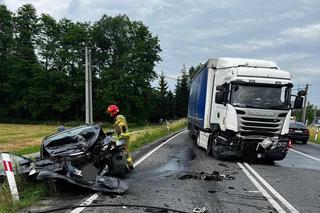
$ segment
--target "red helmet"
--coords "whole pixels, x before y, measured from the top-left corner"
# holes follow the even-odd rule
[[[114,117],[118,114],[116,113],[119,113],[119,109],[118,106],[114,105],[110,105],[107,109],[107,113],[108,113],[113,117]]]

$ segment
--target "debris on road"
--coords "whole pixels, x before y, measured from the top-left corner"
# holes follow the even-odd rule
[[[188,172],[182,171],[182,172],[178,174],[178,179],[184,180],[185,179],[194,179],[212,181],[232,180],[236,179],[234,178],[236,177],[229,175],[231,174],[221,174],[217,171],[213,171],[212,173],[200,172]]]
[[[217,192],[216,190],[208,190],[208,193],[212,193],[213,194]]]
[[[223,163],[218,163],[218,165],[224,167],[229,168],[229,166]]]
[[[184,180],[185,179],[196,179],[200,180],[200,179],[204,180],[217,181],[222,181],[223,179],[223,178],[219,173],[218,171],[213,171],[211,174],[203,172],[183,172],[178,175],[178,179]]]
[[[193,213],[206,213],[208,211],[206,207],[201,207],[203,208],[195,208],[193,209]]]

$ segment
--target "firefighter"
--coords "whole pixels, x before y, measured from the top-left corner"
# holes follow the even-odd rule
[[[111,105],[107,108],[107,112],[115,121],[114,126],[116,134],[117,140],[124,140],[125,142],[125,147],[127,154],[127,162],[130,169],[133,169],[133,162],[132,157],[131,157],[129,152],[128,151],[129,135],[128,130],[128,126],[126,120],[126,119],[122,114],[121,116],[119,108],[115,105]]]

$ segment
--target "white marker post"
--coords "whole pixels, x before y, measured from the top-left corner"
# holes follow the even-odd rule
[[[12,196],[13,200],[18,201],[19,201],[19,196],[14,175],[12,163],[10,157],[10,155],[6,153],[2,153],[2,159],[4,167],[8,181],[9,186]]]
[[[318,137],[319,127],[319,125],[316,131],[315,137],[314,141],[315,140],[316,143]]]

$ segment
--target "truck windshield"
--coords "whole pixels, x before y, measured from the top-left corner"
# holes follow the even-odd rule
[[[280,87],[265,86],[255,85],[245,85],[233,84],[231,92],[231,103],[233,106],[240,107],[256,108],[271,109],[290,109],[290,103],[291,87],[286,86]]]

